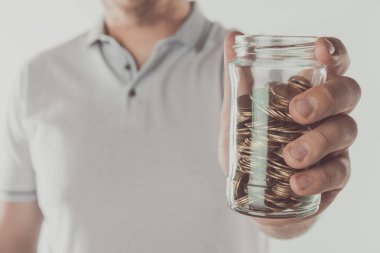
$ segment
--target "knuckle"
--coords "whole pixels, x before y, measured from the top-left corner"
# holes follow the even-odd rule
[[[327,191],[337,189],[342,189],[347,183],[349,179],[350,175],[350,162],[347,156],[341,156],[331,160],[317,169],[318,173],[317,179],[314,187],[322,191]]]
[[[346,48],[344,44],[340,39],[333,37],[328,37],[328,39],[333,45],[335,50],[334,51],[333,55],[335,56],[339,56],[346,61],[348,57],[348,53]]]
[[[326,150],[327,148],[330,144],[330,139],[326,133],[322,128],[318,128],[318,127],[312,130],[313,135],[312,138],[317,141],[323,150]]]
[[[357,97],[360,98],[361,96],[362,91],[360,86],[356,80],[350,77],[343,76],[344,79],[346,84],[350,89],[352,95]]]
[[[332,43],[335,48],[335,54],[343,54],[347,52],[346,48],[343,42],[339,39],[335,37],[327,37],[330,42]]]
[[[332,42],[333,43],[337,44],[335,45],[338,46],[343,46],[343,42],[338,38],[334,37],[328,37]]]
[[[345,157],[340,157],[335,160],[335,164],[334,168],[332,168],[334,171],[334,176],[339,183],[338,183],[336,187],[341,188],[343,188],[347,183],[350,176],[350,164],[349,159],[348,159]]]
[[[316,187],[320,189],[330,189],[333,184],[334,176],[329,173],[329,171],[325,169],[321,169],[319,173],[319,182]]]
[[[356,138],[358,134],[358,126],[355,120],[350,116],[345,114],[342,114],[338,117],[340,117],[341,123],[340,125],[344,126],[344,131],[338,131],[342,136],[342,138],[346,138],[347,140],[347,142],[352,143]]]
[[[335,37],[325,37],[335,46],[339,46],[343,44],[341,40]]]
[[[344,54],[345,62],[345,63],[342,70],[342,73],[345,73],[348,69],[350,66],[351,62],[350,57],[346,49]]]
[[[339,96],[338,94],[332,86],[332,85],[327,84],[320,86],[322,87],[322,91],[327,98],[330,105],[328,106],[335,106],[339,101]]]
[[[347,170],[345,166],[342,162],[339,162],[335,168],[333,168],[334,170],[334,177],[338,179],[338,181],[343,182],[345,181],[346,176],[346,172]]]

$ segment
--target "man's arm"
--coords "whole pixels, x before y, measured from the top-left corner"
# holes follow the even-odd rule
[[[20,203],[0,202],[0,253],[33,253],[37,252],[37,246],[42,220],[42,215],[40,210],[36,201],[32,202]]]

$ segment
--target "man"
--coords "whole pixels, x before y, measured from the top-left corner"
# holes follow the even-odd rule
[[[225,190],[225,177],[218,167],[217,156],[217,144],[219,135],[219,161],[225,173],[227,168],[229,82],[225,80],[222,87],[223,40],[228,33],[220,25],[206,21],[196,4],[181,0],[104,0],[105,12],[104,21],[89,32],[36,57],[25,66],[11,97],[1,139],[0,170],[1,209],[0,214],[0,253],[35,252],[42,219],[48,231],[44,241],[49,252],[95,253],[100,252],[230,252],[239,253],[266,252],[266,243],[259,230],[277,238],[290,238],[305,232],[345,185],[348,179],[350,169],[347,149],[354,140],[357,131],[355,122],[345,114],[354,108],[360,97],[360,88],[353,79],[340,76],[348,68],[348,57],[344,47],[338,39],[319,39],[315,56],[329,67],[328,81],[294,98],[290,105],[290,111],[294,119],[301,123],[310,123],[325,119],[324,123],[287,146],[284,152],[286,162],[294,168],[302,168],[324,158],[319,166],[297,174],[291,180],[292,190],[301,195],[323,193],[321,208],[318,214],[308,218],[275,220],[255,219],[231,211],[226,207]],[[235,33],[227,35],[225,57],[227,62],[233,59],[232,43]],[[222,107],[221,128],[217,123]]]

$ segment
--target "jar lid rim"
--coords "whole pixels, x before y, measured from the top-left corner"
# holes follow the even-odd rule
[[[266,35],[260,34],[262,35],[237,35],[235,38],[235,44],[248,44],[252,43],[256,44],[261,43],[295,43],[299,44],[308,43],[314,43],[318,40],[319,36],[302,36],[280,35]]]
[[[315,60],[315,50],[316,42],[319,37],[313,36],[295,36],[273,35],[239,35],[235,37],[235,42],[234,49],[238,56],[255,55],[256,59],[260,58],[273,59],[277,59],[285,57],[300,58],[311,60]]]

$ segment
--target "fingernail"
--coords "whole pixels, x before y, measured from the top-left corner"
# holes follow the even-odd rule
[[[300,161],[304,159],[308,153],[308,150],[305,144],[301,143],[297,143],[291,146],[289,151],[291,156],[295,159]]]
[[[314,108],[309,98],[306,97],[298,100],[296,100],[296,109],[300,115],[301,114],[303,117],[307,118],[312,112]]]
[[[327,38],[323,39],[325,40],[327,48],[331,56],[332,55],[335,53],[335,48],[332,42],[330,42]]]
[[[299,176],[296,180],[297,183],[299,188],[303,190],[309,187],[311,183],[311,181],[309,177],[303,176]]]

